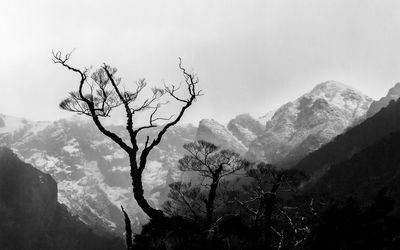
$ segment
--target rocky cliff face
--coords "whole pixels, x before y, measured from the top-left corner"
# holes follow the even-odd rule
[[[266,124],[265,131],[250,144],[249,148],[248,157],[266,161],[272,163],[290,162],[295,161],[308,153],[317,149],[337,135],[341,133],[357,119],[365,114],[368,109],[372,99],[353,89],[343,84],[332,81],[318,84],[313,90],[294,101],[286,104],[277,110],[271,119]]]
[[[242,114],[237,116],[229,122],[227,126],[228,130],[248,148],[251,142],[255,140],[257,137],[261,135],[264,130],[264,125],[261,124],[259,120],[257,120],[248,114]]]
[[[389,90],[386,96],[381,98],[380,100],[372,102],[368,111],[366,115],[368,119],[370,117],[371,117],[381,110],[383,108],[387,106],[388,105],[390,101],[399,99],[400,95],[400,83],[397,83],[394,87]]]
[[[62,205],[57,202],[57,185],[50,175],[43,173],[32,166],[23,162],[9,149],[4,147],[0,149],[0,249],[121,249],[123,246],[123,239],[111,238],[105,235],[101,237],[93,233],[90,229],[77,219],[72,217]]]
[[[195,140],[203,140],[225,148],[233,150],[241,154],[245,153],[247,151],[247,147],[237,138],[223,125],[219,123],[213,119],[204,119],[199,122],[199,128],[198,128]]]
[[[202,140],[207,141],[224,148],[232,150],[238,153],[243,155],[247,152],[249,143],[254,140],[263,131],[263,127],[260,122],[253,118],[247,114],[242,114],[231,120],[227,126],[222,125],[213,119],[204,119],[200,121],[195,140]]]
[[[145,221],[145,217],[133,199],[128,159],[125,153],[113,142],[101,134],[89,120],[78,118],[66,119],[53,122],[34,122],[2,115],[5,125],[0,131],[0,145],[5,145],[10,147],[24,160],[35,165],[38,169],[51,175],[58,183],[60,203],[65,204],[73,215],[79,216],[81,220],[92,227],[102,230],[107,229],[119,234],[124,231],[123,217],[121,216],[120,205],[124,205],[128,210],[134,223],[138,226]],[[143,178],[146,196],[154,206],[160,207],[167,195],[169,182],[181,177],[175,166],[176,162],[184,153],[183,144],[193,140],[196,132],[196,127],[189,125],[175,127],[165,134],[162,142],[151,154]],[[114,126],[109,128],[119,134],[125,135],[125,129],[121,126]],[[155,136],[156,130],[148,130],[150,137]],[[146,138],[141,134],[139,141],[144,142]],[[129,139],[124,135],[125,140]]]

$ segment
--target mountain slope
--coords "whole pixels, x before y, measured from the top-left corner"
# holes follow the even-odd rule
[[[265,132],[250,144],[249,148],[248,157],[254,158],[283,166],[287,166],[299,159],[308,153],[314,151],[337,135],[341,133],[356,120],[365,114],[368,109],[372,99],[353,89],[343,84],[332,81],[318,84],[313,90],[294,101],[286,104],[277,110],[271,120],[266,123]]]
[[[202,140],[207,141],[219,146],[230,149],[240,154],[244,154],[247,150],[247,148],[243,142],[241,141],[227,128],[213,119],[204,119],[199,122],[199,126],[196,135],[195,140]]]
[[[122,239],[115,238],[111,238],[105,234],[101,236],[96,234],[76,218],[72,217],[67,211],[65,207],[57,202],[57,185],[50,175],[41,172],[30,165],[23,162],[10,150],[6,148],[0,148],[0,248],[21,250],[28,249],[83,249],[123,249],[124,245]]]
[[[237,138],[248,148],[251,142],[256,139],[259,135],[261,135],[264,129],[264,126],[257,120],[248,114],[240,114],[230,121],[227,126],[227,129]]]
[[[313,187],[313,191],[321,194],[325,194],[338,199],[345,199],[348,197],[353,197],[365,203],[371,202],[381,189],[385,189],[391,197],[400,203],[400,131],[390,134],[355,154],[349,159],[337,164],[333,165],[326,173]]]
[[[396,85],[389,90],[386,96],[381,98],[380,100],[372,102],[370,107],[366,115],[367,118],[371,117],[381,110],[381,109],[385,107],[393,100],[397,100],[400,96],[400,83],[397,83]]]
[[[322,174],[333,165],[348,159],[353,155],[376,142],[389,134],[400,130],[400,101],[392,101],[388,106],[382,109],[376,114],[362,123],[350,129],[343,134],[338,136],[318,150],[311,153],[300,161],[295,167],[296,168],[317,176]]]
[[[126,154],[113,142],[100,133],[94,125],[88,119],[74,118],[45,123],[27,121],[23,123],[23,119],[12,119],[3,115],[4,124],[3,131],[8,131],[0,134],[0,145],[5,145],[12,148],[22,158],[26,161],[33,164],[40,170],[51,175],[58,182],[60,202],[66,205],[71,213],[80,217],[82,221],[94,228],[101,230],[107,229],[121,235],[124,231],[123,217],[119,208],[123,204],[127,209],[137,230],[146,219],[133,198],[129,169],[129,162]],[[166,198],[168,190],[168,181],[176,180],[181,176],[175,167],[177,161],[184,153],[183,144],[194,139],[196,128],[190,125],[172,127],[164,136],[163,140],[150,155],[147,167],[143,176],[145,195],[155,207],[159,207]],[[112,126],[108,128],[123,136],[124,140],[128,140],[124,126]],[[152,129],[145,132],[151,137],[155,136],[156,130]],[[139,142],[145,142],[145,134],[139,134]],[[23,124],[14,127],[14,124]]]

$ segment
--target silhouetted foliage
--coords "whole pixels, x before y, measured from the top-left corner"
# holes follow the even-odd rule
[[[298,186],[305,177],[303,173],[295,170],[281,170],[271,165],[263,163],[253,164],[243,160],[239,155],[227,150],[222,150],[208,142],[200,141],[184,145],[189,153],[179,161],[179,169],[185,172],[193,172],[197,174],[190,176],[190,182],[175,182],[170,185],[169,199],[163,206],[168,215],[183,217],[194,223],[202,232],[202,238],[209,248],[218,249],[284,249],[290,246],[299,245],[305,240],[310,230],[306,225],[305,217],[301,215],[301,208],[285,206],[286,202],[296,190]],[[213,208],[213,219],[210,224],[207,215],[207,205],[210,197],[216,201],[218,209]],[[211,193],[213,183],[217,184],[217,192]],[[207,223],[203,224],[204,219]]]
[[[400,202],[400,132],[396,132],[388,135],[370,146],[353,155],[350,159],[334,165],[316,183],[312,183],[306,191],[315,197],[326,196],[327,199],[332,198],[344,200],[351,196],[363,205],[370,204],[373,200],[377,192],[382,188],[386,188],[388,192],[387,194],[398,202]]]
[[[196,224],[181,217],[165,217],[161,219],[151,220],[148,224],[144,225],[141,234],[135,236],[134,244],[134,249],[142,250],[175,249],[194,249],[192,250],[200,249],[204,249],[204,243],[201,236],[201,231]]]
[[[259,232],[259,240],[261,245],[279,249],[285,246],[288,239],[295,244],[300,244],[307,236],[309,230],[303,223],[298,221],[298,217],[302,218],[297,207],[291,207],[285,206],[284,198],[289,198],[297,190],[298,186],[305,177],[304,173],[294,170],[286,170],[278,169],[271,164],[260,163],[256,165],[249,167],[246,172],[246,177],[250,178],[251,181],[243,186],[243,190],[239,191],[235,201],[248,215],[248,220],[252,226]]]
[[[400,249],[400,218],[395,208],[395,203],[393,199],[387,196],[384,190],[380,191],[371,205],[365,208],[360,207],[356,200],[350,198],[343,202],[337,202],[328,207],[321,215],[318,221],[312,230],[312,235],[306,247],[308,249]]]

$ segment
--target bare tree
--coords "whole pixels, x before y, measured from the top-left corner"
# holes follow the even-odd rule
[[[168,86],[166,85],[162,88],[152,88],[152,96],[139,103],[138,97],[147,86],[145,79],[140,79],[136,84],[136,89],[133,91],[127,91],[120,86],[121,78],[116,76],[117,70],[109,65],[104,64],[90,75],[90,70],[86,68],[82,70],[71,66],[68,62],[70,58],[71,53],[63,55],[61,52],[53,52],[53,59],[54,63],[59,64],[71,71],[77,73],[80,78],[78,87],[78,91],[70,92],[69,97],[64,100],[60,103],[60,107],[65,110],[91,117],[94,123],[101,132],[121,147],[126,152],[129,157],[130,165],[130,174],[132,182],[134,196],[138,204],[145,213],[151,218],[160,218],[164,216],[163,212],[150,206],[148,202],[144,197],[144,192],[142,182],[142,175],[145,168],[149,154],[160,142],[167,130],[179,122],[183,115],[201,93],[202,92],[195,89],[198,82],[197,76],[188,72],[182,65],[181,59],[179,57],[179,67],[185,80],[188,95],[187,99],[177,96],[178,87],[174,85]],[[100,118],[105,117],[109,117],[111,112],[117,107],[121,107],[125,110],[126,116],[126,129],[128,133],[130,141],[126,142],[118,135],[106,128],[102,123]],[[163,95],[168,95],[183,105],[177,115],[166,118],[157,116],[162,103],[160,99]],[[158,134],[152,140],[148,135],[143,147],[139,149],[139,144],[137,138],[139,133],[147,129],[160,127]],[[133,117],[140,112],[150,111],[147,125],[135,127],[133,123]],[[165,121],[164,126],[157,125],[157,121]]]
[[[274,211],[278,212],[285,217],[295,232],[299,231],[303,229],[294,227],[297,226],[289,216],[287,211],[288,207],[277,208],[277,200],[278,194],[285,192],[295,192],[297,189],[300,183],[305,177],[303,173],[295,170],[285,170],[279,169],[272,165],[263,163],[260,163],[254,166],[250,166],[246,171],[246,176],[253,180],[248,184],[243,186],[244,188],[244,196],[247,197],[244,201],[237,198],[231,203],[236,203],[246,211],[251,216],[253,223],[253,227],[260,228],[263,233],[262,238],[265,246],[271,248],[272,242],[272,233],[276,234],[280,240],[279,240],[277,249],[280,249],[284,239],[284,235],[283,231],[278,230],[273,227],[272,218]]]
[[[169,185],[170,189],[168,195],[168,200],[163,204],[163,208],[166,213],[171,216],[179,216],[193,221],[197,221],[202,218],[202,216],[205,211],[203,207],[203,202],[202,202],[205,198],[200,185],[197,185],[193,182],[185,182],[177,181],[179,182],[174,182]]]
[[[240,155],[230,150],[221,149],[213,144],[203,141],[199,141],[191,143],[185,144],[184,147],[187,151],[189,153],[179,160],[178,168],[182,171],[189,171],[197,173],[204,178],[202,185],[207,187],[208,194],[204,197],[202,197],[205,207],[206,219],[205,226],[209,229],[213,222],[213,217],[215,206],[215,202],[217,195],[217,191],[221,182],[225,178],[236,173],[245,168],[249,164]],[[186,186],[181,184],[179,185],[171,185],[171,192],[177,200],[187,206],[194,217],[198,217],[197,209],[198,205],[198,201],[194,204],[190,204],[185,198],[192,196],[200,197],[198,189],[191,190]]]

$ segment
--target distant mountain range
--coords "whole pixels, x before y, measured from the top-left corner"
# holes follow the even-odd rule
[[[269,112],[257,119],[247,114],[238,115],[225,126],[212,119],[203,119],[197,127],[190,125],[183,125],[172,128],[164,137],[161,144],[151,153],[147,168],[144,174],[145,195],[151,202],[153,206],[160,207],[168,195],[168,183],[181,179],[181,174],[176,167],[176,163],[185,154],[182,144],[195,140],[206,140],[238,152],[252,160],[260,160],[286,167],[291,167],[299,162],[296,167],[313,173],[322,167],[340,162],[338,161],[326,161],[323,156],[312,162],[303,157],[320,148],[338,135],[343,133],[356,123],[366,119],[369,108],[373,100],[353,88],[337,82],[329,81],[317,85],[314,89],[295,100],[284,105],[276,111]],[[65,119],[53,122],[35,122],[0,114],[0,144],[11,148],[25,161],[32,164],[40,170],[51,175],[57,181],[59,191],[58,198],[60,203],[65,204],[71,213],[90,226],[99,230],[107,229],[121,235],[124,226],[119,205],[127,207],[133,222],[137,226],[147,220],[133,200],[129,174],[129,165],[126,155],[116,144],[104,137],[88,119],[77,118]],[[110,126],[109,128],[127,138],[124,126]],[[379,101],[375,106],[385,107],[385,101]],[[156,130],[150,130],[149,135],[154,137]],[[346,155],[338,160],[347,160],[350,155]],[[143,134],[140,141],[144,142],[145,138]],[[328,153],[336,155],[337,151]],[[391,98],[396,99],[391,93]]]
[[[342,200],[350,198],[355,199],[364,206],[371,205],[378,194],[383,191],[397,203],[396,207],[398,208],[400,201],[400,96],[400,84],[396,84],[394,88],[390,89],[388,95],[373,103],[366,115],[367,119],[355,126],[350,128],[344,133],[338,136],[317,150],[309,154],[296,164],[293,168],[306,172],[310,178],[303,186],[303,193],[316,198]]]
[[[57,181],[59,192],[58,198],[61,203],[66,205],[71,213],[80,217],[82,221],[93,227],[101,230],[105,229],[121,234],[124,230],[123,218],[121,214],[120,205],[125,206],[129,212],[135,225],[139,227],[146,219],[133,199],[128,160],[124,152],[113,142],[102,135],[89,120],[85,120],[78,117],[51,122],[34,122],[8,116],[0,115],[0,119],[6,125],[0,128],[0,145],[7,146],[13,149],[20,157],[40,170],[51,175]],[[181,178],[174,165],[184,152],[182,144],[194,140],[196,128],[190,125],[173,127],[165,136],[163,141],[151,154],[143,179],[146,195],[154,206],[159,207],[168,193],[167,180],[171,181]],[[118,133],[124,135],[125,129],[121,126],[113,126],[109,128]],[[156,131],[150,130],[150,134],[154,136]],[[141,141],[145,140],[142,136]]]
[[[283,167],[289,167],[309,153],[317,149],[341,133],[358,120],[363,119],[373,100],[355,89],[338,82],[330,81],[317,85],[314,89],[295,100],[284,105],[272,113],[270,112],[261,118],[264,124],[248,115],[241,115],[230,121],[227,128],[214,120],[201,120],[196,138],[206,140],[235,150],[241,153],[245,152],[247,158],[268,162]]]

